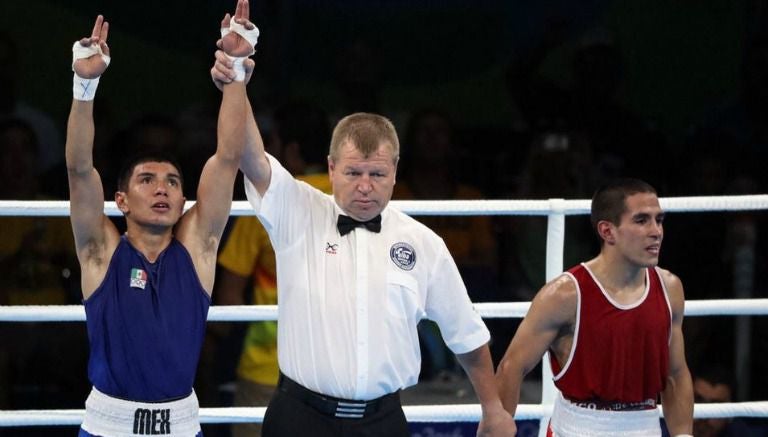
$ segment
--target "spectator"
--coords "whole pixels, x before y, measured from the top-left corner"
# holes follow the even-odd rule
[[[733,401],[733,383],[732,372],[728,372],[725,368],[718,366],[709,366],[703,365],[693,376],[694,399],[696,403],[725,403]],[[709,418],[694,420],[693,435],[697,437],[745,437],[755,435],[744,421],[739,418]]]

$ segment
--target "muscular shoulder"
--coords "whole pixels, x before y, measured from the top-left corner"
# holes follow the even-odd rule
[[[670,303],[675,313],[681,313],[684,305],[684,291],[682,282],[678,276],[665,269],[657,268],[661,279],[666,289]]]
[[[574,280],[570,275],[563,273],[543,286],[538,295],[540,295],[547,298],[556,300],[560,303],[565,303],[573,299],[574,303],[577,296],[577,288]]]
[[[544,285],[537,294],[532,303],[532,307],[535,311],[544,313],[554,321],[559,322],[566,322],[572,320],[575,316],[578,300],[578,292],[576,284],[572,277],[566,274],[561,275]]]
[[[668,270],[661,268],[657,268],[661,279],[670,295],[675,294],[683,294],[683,287],[682,282],[679,277]]]

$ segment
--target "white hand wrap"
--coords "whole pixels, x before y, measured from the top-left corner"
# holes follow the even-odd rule
[[[220,28],[222,39],[231,32],[236,33],[242,37],[254,47],[248,55],[244,57],[234,57],[225,53],[229,59],[233,61],[233,68],[236,76],[234,80],[241,82],[245,80],[245,71],[244,62],[247,57],[254,54],[259,34],[260,34],[258,29],[255,25],[253,29],[249,30],[242,24],[236,23],[234,19],[231,19],[229,28]]]
[[[75,72],[73,75],[73,95],[74,99],[84,101],[89,101],[94,99],[96,91],[99,81],[99,77],[91,79],[80,78]],[[72,67],[74,72],[74,65],[77,60],[88,58],[95,55],[99,55],[108,67],[111,60],[109,56],[105,55],[98,44],[93,44],[89,46],[82,46],[78,40],[74,44],[72,49],[73,55]]]
[[[233,63],[232,68],[235,72],[235,76],[234,80],[236,81],[243,82],[245,79],[245,71],[244,62],[247,57],[232,57],[228,55],[227,56]]]
[[[110,56],[104,54],[99,44],[92,44],[89,46],[82,46],[79,41],[76,41],[73,46],[72,50],[73,54],[73,59],[72,66],[74,69],[74,64],[76,60],[88,58],[94,55],[100,55],[102,59],[103,59],[107,66],[109,66],[111,60]]]
[[[245,39],[249,44],[255,48],[260,33],[258,29],[255,25],[253,29],[249,30],[243,25],[236,22],[233,18],[230,22],[230,26],[228,30],[229,31],[236,33]],[[228,29],[222,28],[222,36],[223,38],[226,34],[223,32]],[[252,55],[256,52],[254,48],[248,56]]]
[[[96,91],[99,81],[99,77],[92,79],[86,79],[79,77],[75,72],[73,75],[73,99],[81,101],[90,101],[94,99]]]

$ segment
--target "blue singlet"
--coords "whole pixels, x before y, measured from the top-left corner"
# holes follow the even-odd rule
[[[85,307],[90,350],[88,373],[91,383],[101,392],[117,398],[147,402],[154,402],[178,399],[191,393],[204,336],[207,315],[211,300],[200,282],[188,251],[175,237],[154,263],[150,262],[123,237],[112,257],[104,282],[84,303]]]

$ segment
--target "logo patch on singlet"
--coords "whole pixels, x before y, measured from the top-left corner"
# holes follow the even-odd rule
[[[406,242],[400,242],[393,245],[390,250],[390,258],[398,267],[404,270],[409,271],[414,268],[416,261],[416,256],[414,248]]]
[[[147,280],[147,274],[144,270],[136,268],[132,268],[130,278],[130,287],[135,288],[145,289]]]

